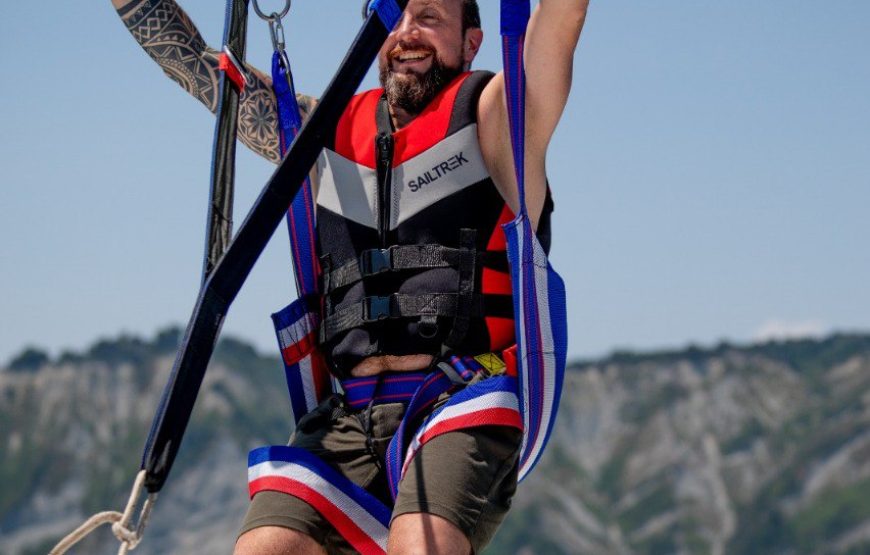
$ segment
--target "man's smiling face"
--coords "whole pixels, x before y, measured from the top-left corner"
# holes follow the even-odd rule
[[[400,21],[388,37],[379,54],[380,79],[391,105],[402,109],[411,114],[418,114],[446,84],[468,68],[477,51],[482,35],[479,29],[469,29],[463,32],[463,13],[462,0],[410,0]]]

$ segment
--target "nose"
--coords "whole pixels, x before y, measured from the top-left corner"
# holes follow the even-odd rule
[[[416,37],[419,33],[419,29],[413,17],[406,11],[397,23],[391,34],[397,39],[401,39],[409,36]]]

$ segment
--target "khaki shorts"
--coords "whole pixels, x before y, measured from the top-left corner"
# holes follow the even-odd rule
[[[406,513],[428,513],[443,517],[460,528],[469,540],[475,553],[479,553],[490,541],[507,513],[516,488],[521,431],[505,426],[486,426],[446,433],[425,444],[415,457],[401,482],[392,514],[393,518]],[[332,396],[300,421],[290,441],[291,446],[303,448],[316,455],[353,482],[367,490],[388,506],[392,504],[383,463],[388,444],[399,425],[404,411],[403,404],[384,404],[353,412],[347,409],[339,396]],[[357,553],[316,510],[300,499],[280,492],[264,491],[256,494],[250,505],[240,534],[261,526],[279,526],[307,533],[331,553]],[[438,401],[433,410],[448,400],[446,395]]]

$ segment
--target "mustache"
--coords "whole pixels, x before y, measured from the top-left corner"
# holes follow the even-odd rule
[[[434,56],[436,51],[431,47],[420,45],[410,45],[406,43],[399,43],[387,53],[387,57],[390,61],[407,51],[422,51]]]

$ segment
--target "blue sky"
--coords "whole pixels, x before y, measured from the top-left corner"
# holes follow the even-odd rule
[[[722,339],[743,342],[766,336],[870,329],[870,106],[870,3],[863,0],[734,2],[594,1],[576,59],[573,93],[548,155],[548,169],[556,202],[553,261],[569,285],[571,356],[597,356],[618,348],[643,349],[714,343]],[[0,107],[0,234],[0,362],[29,345],[40,345],[53,352],[83,348],[98,338],[126,332],[148,335],[171,323],[186,323],[198,290],[214,118],[166,77],[136,45],[107,1],[9,4],[0,23],[0,71],[4,77]],[[359,26],[359,1],[297,0],[287,24],[288,47],[300,90],[319,95]],[[230,312],[224,330],[270,350],[274,341],[268,316],[294,297],[285,231],[280,228]],[[273,169],[267,162],[239,149],[236,218],[239,222]],[[182,3],[212,46],[221,40],[223,4],[193,0]],[[484,0],[485,47],[476,67],[498,67],[496,1]],[[270,52],[267,28],[252,15],[248,61],[265,68]]]

